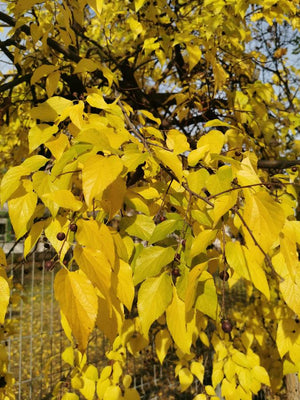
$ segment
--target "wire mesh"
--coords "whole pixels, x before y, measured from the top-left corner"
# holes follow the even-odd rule
[[[19,302],[13,301],[9,307],[7,316],[14,328],[13,333],[6,338],[5,343],[8,352],[9,370],[16,379],[16,400],[43,400],[50,399],[52,390],[59,381],[64,380],[69,368],[63,361],[61,355],[65,348],[70,345],[61,327],[59,307],[54,297],[54,272],[45,270],[45,259],[49,259],[49,254],[41,252],[36,252],[25,262],[21,260],[21,254],[13,252],[9,255],[8,266],[9,273],[13,278],[15,288],[12,294],[15,298],[19,298]],[[150,345],[143,356],[136,358],[129,355],[128,372],[133,378],[133,386],[139,391],[142,400],[173,399],[187,400],[193,398],[190,393],[183,393],[178,397],[180,389],[173,372],[168,361],[162,367],[158,362],[155,353],[154,345]],[[92,335],[87,354],[89,362],[100,368],[108,363],[104,353],[109,349],[109,343],[96,328]],[[197,393],[197,381],[193,387],[192,392]]]

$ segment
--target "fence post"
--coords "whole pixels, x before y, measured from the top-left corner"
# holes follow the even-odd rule
[[[293,374],[287,374],[285,378],[286,382],[287,400],[299,400],[300,396],[300,384],[297,372]]]

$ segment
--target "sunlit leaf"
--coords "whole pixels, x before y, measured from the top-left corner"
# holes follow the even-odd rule
[[[79,351],[85,351],[88,342],[88,338],[94,327],[97,315],[98,305],[97,295],[93,289],[90,282],[85,275],[76,270],[72,272],[62,269],[56,275],[54,284],[55,296],[63,312],[66,317],[79,346]]]

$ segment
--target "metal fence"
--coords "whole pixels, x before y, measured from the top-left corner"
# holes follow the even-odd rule
[[[13,276],[14,288],[12,292],[12,297],[7,316],[7,335],[4,341],[8,354],[8,372],[12,373],[16,381],[15,392],[17,400],[42,400],[51,399],[52,390],[59,381],[64,380],[69,367],[64,363],[61,356],[64,349],[70,344],[61,327],[59,308],[54,296],[54,271],[50,272],[44,268],[45,261],[51,257],[49,251],[43,251],[45,245],[41,242],[36,251],[25,261],[21,259],[22,244],[13,247],[13,243],[2,245],[8,254],[8,275]],[[180,389],[173,372],[174,368],[170,368],[167,360],[163,367],[156,360],[154,345],[150,345],[144,355],[138,358],[130,357],[128,373],[132,374],[134,387],[138,390],[143,400],[170,399],[193,399],[192,393],[197,393],[199,383],[195,383],[189,393],[180,394]],[[105,357],[105,353],[109,348],[109,343],[96,328],[93,333],[87,353],[88,361],[98,367],[106,365],[108,361]]]

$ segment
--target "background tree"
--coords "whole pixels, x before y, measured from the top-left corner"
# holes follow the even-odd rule
[[[300,371],[300,287],[298,193],[299,70],[297,66],[297,38],[299,34],[299,2],[287,0],[258,1],[151,1],[52,1],[21,0],[7,3],[7,9],[0,12],[0,20],[9,31],[0,48],[13,68],[1,74],[1,148],[5,165],[11,164],[1,183],[1,203],[8,202],[10,217],[18,240],[25,236],[25,258],[44,234],[57,253],[46,269],[56,268],[55,293],[61,307],[63,327],[73,345],[63,355],[76,373],[71,385],[88,399],[130,399],[138,398],[137,392],[130,388],[130,377],[123,374],[127,351],[137,356],[154,336],[157,357],[162,362],[173,344],[178,359],[175,370],[183,391],[188,389],[195,377],[204,384],[195,399],[217,398],[214,391],[219,384],[225,399],[249,399],[267,385],[274,395],[286,391],[283,376]],[[100,374],[91,366],[86,367],[84,355],[89,335],[96,324],[110,340],[113,348],[107,356],[112,362]],[[213,356],[212,363],[205,364],[200,348],[206,347]],[[209,381],[204,381],[205,365],[208,369]]]

